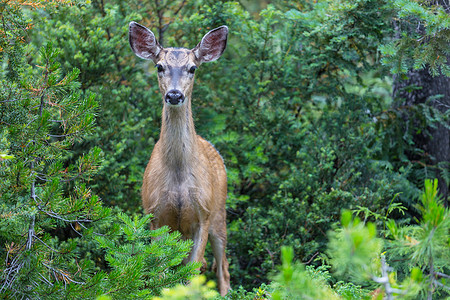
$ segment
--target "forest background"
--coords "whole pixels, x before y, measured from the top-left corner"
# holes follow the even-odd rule
[[[228,175],[228,251],[232,288],[227,299],[343,298],[348,299],[385,298],[434,299],[449,297],[450,226],[448,204],[450,145],[449,139],[450,75],[450,7],[447,1],[378,0],[340,1],[141,1],[100,0],[72,1],[2,0],[0,30],[0,116],[0,294],[7,299],[98,298],[129,299],[150,298],[160,295],[168,299],[217,297],[210,285],[201,286],[204,278],[192,279],[197,265],[178,266],[192,244],[166,229],[148,231],[149,216],[144,216],[140,204],[141,177],[159,135],[161,103],[154,64],[136,58],[128,45],[128,22],[137,21],[152,30],[162,45],[193,48],[207,31],[224,24],[231,29],[227,49],[219,61],[201,66],[196,74],[193,107],[197,132],[215,145],[225,159]],[[173,287],[192,278],[190,285]],[[214,280],[213,271],[205,272],[208,279]]]

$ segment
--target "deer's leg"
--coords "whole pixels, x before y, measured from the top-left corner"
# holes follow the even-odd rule
[[[208,240],[208,236],[209,220],[199,224],[198,228],[194,234],[193,239],[194,246],[193,247],[189,256],[188,261],[188,262],[192,262],[194,261],[203,263],[207,263],[206,262],[204,258],[204,254],[206,246]]]
[[[225,296],[230,288],[230,276],[228,271],[229,265],[226,255],[225,251],[227,243],[226,222],[225,218],[223,213],[223,217],[219,217],[219,220],[215,220],[213,227],[211,228],[210,235],[209,239],[211,244],[213,253],[215,260],[216,273],[218,284],[219,291],[221,296]]]
[[[202,274],[206,272],[207,268],[207,262],[205,258],[203,256],[202,262],[201,260],[202,266],[200,268],[200,273]]]

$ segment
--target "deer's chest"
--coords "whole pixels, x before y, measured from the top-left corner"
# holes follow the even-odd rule
[[[166,225],[173,229],[182,232],[184,236],[189,237],[195,231],[202,219],[204,219],[208,214],[208,210],[201,204],[206,202],[204,200],[205,195],[195,179],[195,177],[187,176],[182,181],[172,180],[168,181],[157,195],[158,198],[153,200],[157,203],[153,213],[155,217],[155,223],[156,227],[160,227]]]

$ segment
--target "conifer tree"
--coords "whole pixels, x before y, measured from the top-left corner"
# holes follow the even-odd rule
[[[26,32],[31,26],[23,15],[22,6],[13,2],[1,4],[3,21],[1,27],[0,107],[0,298],[59,299],[63,298],[80,299],[92,298],[104,294],[113,295],[121,299],[148,298],[159,294],[162,288],[187,280],[195,272],[196,264],[177,267],[190,250],[191,242],[181,241],[179,235],[168,232],[167,227],[154,232],[148,229],[149,216],[132,220],[117,210],[104,207],[99,197],[92,192],[89,186],[104,161],[100,147],[85,149],[85,153],[74,158],[72,148],[92,133],[98,108],[94,93],[82,92],[79,81],[80,71],[75,68],[64,74],[58,61],[60,51],[48,40],[36,54],[33,47],[26,46]]]
[[[35,68],[27,65],[23,56],[23,47],[5,49],[5,58],[1,73],[1,149],[4,155],[1,164],[0,195],[1,199],[0,238],[3,247],[1,253],[3,263],[0,290],[4,296],[19,298],[26,295],[33,298],[52,293],[61,287],[71,284],[82,284],[88,275],[83,271],[93,267],[88,261],[78,259],[75,251],[77,244],[76,239],[58,236],[58,231],[68,226],[76,236],[94,221],[105,217],[109,213],[101,205],[97,196],[93,195],[86,184],[99,166],[101,161],[101,150],[95,147],[72,164],[67,163],[71,145],[79,140],[91,130],[94,124],[96,104],[94,94],[81,97],[76,80],[80,71],[76,69],[64,76],[60,71],[60,65],[56,60],[58,52],[50,42],[41,49],[39,63]],[[20,28],[9,27],[11,35],[20,33]]]

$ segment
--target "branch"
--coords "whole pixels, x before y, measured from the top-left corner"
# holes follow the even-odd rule
[[[17,102],[15,101],[23,100],[21,99],[8,99],[6,100],[0,101],[0,103]]]
[[[183,0],[180,6],[174,13],[175,17],[177,15],[184,6],[186,4],[186,0]]]
[[[41,96],[39,110],[39,116],[42,117],[42,114],[44,105],[45,89]]]
[[[159,4],[159,0],[154,0],[155,4],[156,11],[158,18],[158,26],[159,42],[161,46],[164,46],[163,40],[163,36],[164,32],[162,23],[163,21],[163,12]]]
[[[186,0],[183,0],[181,4],[178,9],[174,12],[174,16],[175,18],[178,13],[179,13],[186,3]],[[173,23],[172,19],[171,21],[170,21],[162,26],[161,33],[164,33],[167,29],[169,25]]]
[[[83,237],[83,235],[78,231],[77,231],[73,225],[73,223],[70,223],[71,228],[80,236]],[[78,222],[76,223],[80,225],[80,223],[79,224]]]
[[[59,253],[60,252],[54,249],[50,246],[48,245],[37,236],[35,234],[34,237],[35,238],[44,245],[52,251],[55,252]]]
[[[41,274],[39,274],[41,277],[45,282],[46,283],[50,286],[52,286],[54,285]]]
[[[42,209],[40,209],[40,211],[46,214],[51,217],[67,222],[73,223],[75,222],[80,224],[80,226],[81,226],[80,222],[89,223],[93,222],[93,220],[87,219],[81,219],[83,220],[76,219],[72,220],[68,219],[62,217],[56,213],[52,211],[46,211]]]
[[[67,176],[66,178],[68,179],[61,179],[60,182],[70,182],[75,180],[79,178],[87,172],[89,170],[85,169],[87,170],[84,170],[79,173],[77,173],[77,175],[73,177],[72,177]],[[45,182],[49,182],[52,180],[50,179],[46,179],[47,175],[42,173],[39,173],[39,175],[37,175],[37,178]],[[44,176],[46,177],[41,177]]]
[[[33,238],[35,235],[35,229],[34,231],[35,225],[35,214],[33,213],[31,217],[31,219],[28,232],[28,237],[26,245],[26,250],[32,249],[31,248],[33,244]],[[37,201],[36,199],[37,197],[35,188],[36,176],[33,176],[32,182],[31,185],[31,197],[35,204]],[[31,174],[35,174],[34,167],[35,161],[31,161]]]
[[[30,218],[27,241],[18,250],[19,254],[9,263],[8,262],[9,256],[12,250],[12,246],[8,251],[6,258],[6,265],[10,266],[3,271],[6,275],[2,287],[0,288],[0,292],[7,289],[11,288],[16,280],[20,271],[24,266],[25,262],[19,260],[24,252],[20,252],[25,245],[25,250],[30,250],[34,244],[35,232],[35,226],[36,216],[34,212]],[[35,186],[36,178],[34,175],[31,184],[31,193],[30,197],[32,198],[34,202],[37,202],[36,188]],[[34,168],[35,166],[35,161],[31,161],[30,166],[32,176],[35,172]]]
[[[449,278],[450,278],[450,276],[446,274],[439,272],[434,272],[434,274],[440,277]]]
[[[6,274],[4,278],[4,282],[1,288],[0,287],[0,292],[7,289],[11,288],[15,281],[17,277],[19,272],[23,267],[24,266],[24,262],[19,262],[19,258],[23,255],[21,251],[8,265],[8,261],[6,261],[6,265],[10,266],[4,270],[3,273]],[[24,243],[19,249],[19,252],[25,245]],[[9,248],[7,258],[9,257],[9,253],[12,251]]]
[[[450,287],[447,286],[443,284],[436,280],[433,280],[434,284],[435,284],[445,289],[450,291]]]
[[[70,278],[68,274],[65,273],[61,270],[55,268],[43,262],[41,263],[46,267],[51,271],[52,271],[55,278],[58,282],[58,277],[55,273],[59,274],[62,278],[65,284],[66,285],[68,281],[69,282],[80,284],[86,284],[83,282],[79,282],[74,280]]]
[[[303,264],[307,265],[319,254],[321,253],[317,252],[308,260],[308,261]]]
[[[76,135],[77,134],[81,132],[77,131],[76,132],[68,134],[59,135],[47,134],[47,136],[57,138],[72,136]]]
[[[385,291],[387,300],[394,300],[394,298],[393,293],[404,294],[404,291],[397,289],[391,287],[390,284],[388,275],[388,271],[389,267],[386,264],[385,256],[383,254],[381,257],[381,265],[382,277],[377,277],[373,276],[372,278],[375,282],[380,283],[384,286]]]

